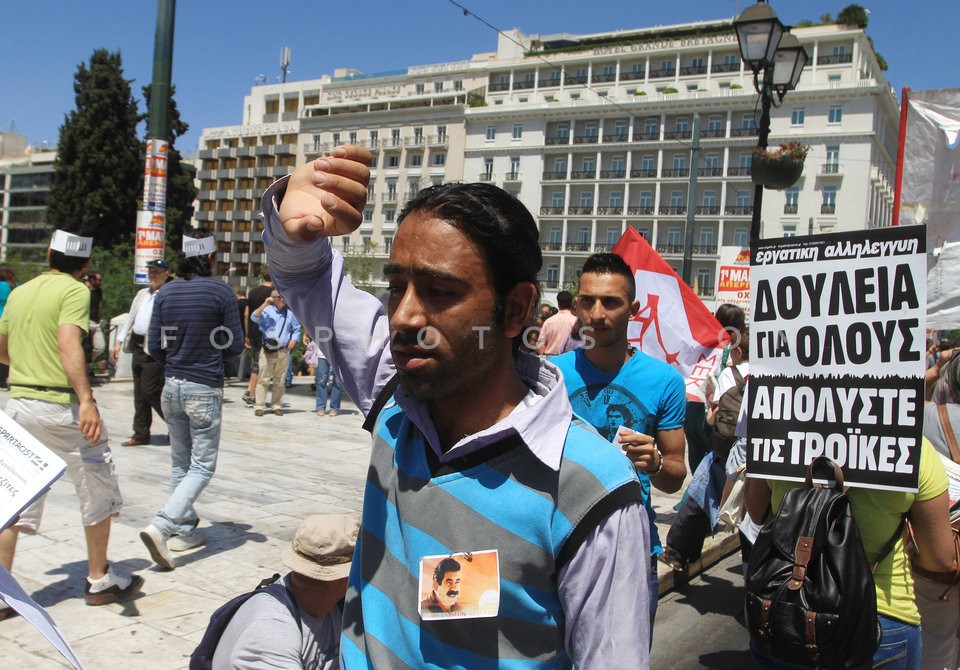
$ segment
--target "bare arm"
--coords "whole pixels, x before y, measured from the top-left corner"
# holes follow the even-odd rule
[[[917,550],[912,559],[921,567],[936,572],[951,572],[956,570],[954,540],[949,518],[949,503],[947,491],[931,499],[914,502],[909,512],[909,516],[915,544]]]
[[[7,365],[9,365],[10,361],[8,347],[8,336],[5,334],[0,334],[0,363]]]
[[[765,521],[771,500],[771,489],[765,479],[748,477],[745,481],[744,488],[744,503],[747,512],[754,523],[762,525]]]
[[[621,432],[618,436],[618,442],[637,470],[650,474],[660,472],[651,478],[651,483],[658,489],[667,493],[673,493],[680,489],[686,476],[686,466],[684,460],[685,440],[683,428],[657,431],[656,440],[651,436],[638,432]],[[660,470],[661,456],[663,460]],[[659,446],[660,454],[656,451]]]
[[[79,409],[78,418],[81,432],[89,442],[94,443],[99,442],[101,431],[100,416],[86,372],[86,364],[81,342],[83,333],[79,327],[73,324],[62,324],[58,326],[57,336],[60,359],[67,377],[79,400]]]

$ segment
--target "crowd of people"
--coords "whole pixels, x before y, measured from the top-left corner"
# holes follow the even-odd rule
[[[536,221],[518,200],[490,183],[434,185],[417,193],[402,210],[385,272],[387,305],[352,284],[331,239],[357,229],[366,203],[370,155],[361,147],[337,147],[331,155],[303,165],[265,191],[262,204],[269,273],[244,297],[213,276],[215,249],[209,232],[186,237],[174,280],[163,260],[149,266],[150,286],[138,292],[111,354],[134,355],[134,426],[126,447],[149,443],[153,410],[167,423],[172,456],[171,494],[139,534],[156,564],[174,570],[175,554],[206,542],[195,505],[217,468],[225,363],[250,350],[250,378],[243,400],[258,415],[281,415],[291,353],[302,342],[305,363],[315,370],[316,415],[337,416],[343,392],[356,404],[373,439],[367,487],[360,518],[323,515],[305,519],[281,561],[291,572],[243,602],[214,645],[213,667],[395,668],[404,667],[647,667],[658,599],[657,562],[682,570],[699,557],[704,538],[723,522],[722,506],[740,495],[744,512],[725,519],[739,528],[745,562],[760,526],[776,511],[790,483],[744,477],[749,338],[743,311],[724,304],[716,315],[730,341],[697,402],[688,400],[684,379],[674,367],[639,350],[628,339],[628,325],[640,308],[633,269],[618,254],[598,253],[586,259],[575,288],[558,293],[556,310],[541,301],[538,278],[543,261]],[[107,440],[87,378],[81,341],[91,327],[91,292],[79,282],[88,258],[68,255],[59,230],[50,245],[50,271],[10,293],[0,319],[0,362],[10,364],[8,413],[65,458],[82,503],[89,553],[86,599],[92,606],[129,598],[141,590],[142,577],[117,573],[106,558],[110,521],[122,507]],[[884,643],[874,660],[886,667],[957,667],[960,621],[955,558],[944,461],[960,460],[954,426],[960,425],[960,363],[949,342],[930,350],[919,491],[914,494],[857,488],[849,497],[874,573]],[[656,492],[678,493],[691,473],[690,486],[667,538],[658,537],[652,502]],[[37,532],[42,499],[0,535],[0,563],[10,570],[18,532]],[[903,515],[909,515],[913,553],[898,539],[888,555],[881,551]],[[759,667],[791,667],[759,648],[751,648]],[[36,417],[61,414],[63,425],[54,432]],[[24,319],[25,305],[42,306],[43,318]],[[540,325],[538,338],[527,337],[532,318]]]

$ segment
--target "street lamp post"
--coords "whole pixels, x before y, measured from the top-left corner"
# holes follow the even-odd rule
[[[803,69],[809,61],[809,57],[795,36],[786,29],[770,5],[761,0],[756,4],[747,8],[734,22],[742,60],[752,70],[755,89],[760,96],[761,114],[758,127],[758,150],[767,149],[770,130],[770,110],[781,103],[787,91],[795,89]],[[750,236],[751,248],[760,237],[760,232],[763,186],[757,183],[755,189]]]

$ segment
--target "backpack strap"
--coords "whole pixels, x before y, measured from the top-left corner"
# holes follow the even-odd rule
[[[374,402],[362,425],[362,429],[372,434],[378,417],[383,408],[393,396],[399,384],[399,378],[398,374],[394,374],[374,400]]]
[[[880,563],[890,554],[899,538],[902,536],[907,519],[907,515],[905,513],[901,518],[897,528],[885,545],[878,559],[871,567],[871,571],[874,572]]]
[[[960,463],[960,448],[957,441],[956,436],[952,428],[946,404],[938,404],[937,406],[940,423],[950,452],[951,459],[956,463]]]

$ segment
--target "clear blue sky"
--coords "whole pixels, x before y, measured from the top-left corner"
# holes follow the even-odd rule
[[[496,50],[496,32],[446,0],[354,0],[347,2],[289,0],[284,3],[243,0],[181,0],[177,4],[172,78],[181,115],[191,131],[176,144],[182,152],[195,152],[201,128],[241,123],[242,102],[260,73],[277,82],[281,47],[292,47],[289,80],[316,78],[344,66],[370,73],[468,58],[475,53]],[[14,0],[4,2],[0,32],[0,129],[26,135],[32,144],[55,143],[65,115],[74,107],[72,84],[77,67],[98,48],[121,52],[125,73],[142,108],[141,86],[150,84],[157,7],[155,0]],[[555,0],[457,0],[498,29],[518,28],[527,33],[587,33],[735,17],[751,0],[675,0],[663,2],[604,0],[561,2]],[[860,0],[871,12],[867,32],[890,66],[886,77],[898,93],[903,86],[922,89],[959,87],[954,37],[958,0]],[[772,0],[772,5],[785,24],[817,19],[825,13],[837,14],[845,4],[842,0]]]

